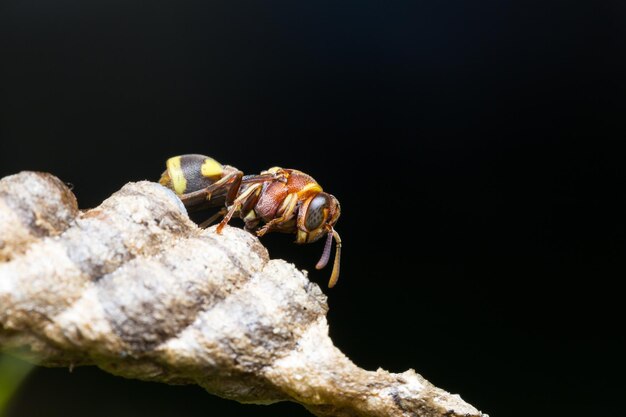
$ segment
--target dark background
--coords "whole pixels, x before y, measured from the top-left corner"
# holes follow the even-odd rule
[[[623,292],[616,287],[626,275],[626,166],[620,146],[626,135],[626,4],[619,1],[402,1],[390,2],[88,1],[1,0],[0,5],[0,177],[23,170],[46,170],[73,184],[82,207],[93,207],[128,181],[158,178],[167,157],[184,153],[204,153],[251,174],[277,164],[307,171],[341,201],[343,214],[336,227],[343,239],[342,277],[334,290],[325,289],[330,270],[313,270],[323,245],[294,246],[291,236],[269,235],[263,238],[272,255],[293,261],[328,293],[330,333],[334,341],[358,366],[401,372],[410,368],[493,416],[562,415],[618,415],[624,392]],[[302,407],[289,403],[266,406],[243,405],[206,394],[199,387],[175,387],[116,378],[94,368],[35,370],[18,393],[7,416],[254,416],[308,416]]]

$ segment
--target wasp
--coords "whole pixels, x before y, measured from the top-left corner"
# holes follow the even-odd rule
[[[336,249],[334,263],[328,286],[333,287],[338,280],[341,248],[341,239],[334,226],[340,215],[340,203],[334,196],[324,191],[314,178],[299,170],[273,167],[258,174],[245,175],[237,168],[221,164],[214,159],[201,154],[187,154],[169,158],[166,162],[166,168],[158,182],[174,191],[189,210],[197,210],[214,207],[222,207],[219,211],[201,224],[203,228],[223,217],[216,229],[219,235],[234,215],[244,220],[245,229],[260,237],[269,232],[296,233],[296,244],[312,243],[326,235],[326,242],[320,259],[316,265],[316,269],[322,269],[328,264],[334,238]]]

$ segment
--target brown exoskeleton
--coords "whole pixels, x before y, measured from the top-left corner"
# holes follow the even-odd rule
[[[222,164],[207,156],[195,154],[189,154],[169,158],[166,163],[166,169],[159,182],[176,192],[186,207],[193,209],[224,206],[221,210],[201,225],[205,227],[223,216],[216,233],[220,233],[234,215],[244,220],[246,230],[253,232],[258,236],[271,232],[295,233],[298,244],[315,242],[323,236],[327,236],[325,247],[316,268],[321,269],[328,263],[333,237],[336,243],[336,253],[330,280],[328,286],[333,287],[338,280],[341,248],[341,240],[334,227],[340,215],[340,204],[334,196],[323,191],[320,185],[310,176],[298,170],[274,167],[255,175],[245,175],[236,168]]]

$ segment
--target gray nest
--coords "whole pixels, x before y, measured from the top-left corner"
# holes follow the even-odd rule
[[[356,366],[334,346],[328,335],[326,298],[319,287],[287,261],[272,259],[256,237],[238,228],[226,227],[220,236],[212,228],[201,230],[190,220],[179,199],[168,189],[151,182],[129,183],[96,208],[81,212],[71,191],[56,177],[43,173],[25,172],[0,179],[0,349],[45,366],[94,365],[114,375],[173,384],[198,384],[212,394],[245,403],[268,404],[284,400],[300,403],[316,416],[486,416],[460,398],[435,387],[411,369],[399,375],[382,370],[366,371]]]

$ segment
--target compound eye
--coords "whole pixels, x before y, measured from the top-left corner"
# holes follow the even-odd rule
[[[306,215],[305,224],[307,230],[312,231],[320,227],[325,219],[326,215],[324,209],[328,209],[329,203],[327,197],[324,195],[315,196],[309,205]]]

